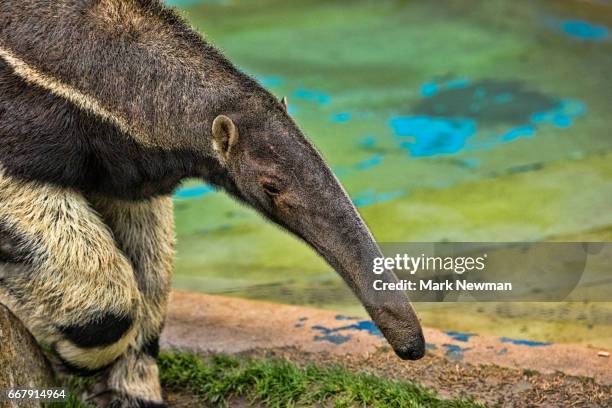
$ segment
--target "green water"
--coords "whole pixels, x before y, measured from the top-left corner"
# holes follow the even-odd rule
[[[300,1],[221,1],[176,1],[190,21],[233,61],[278,96],[288,96],[291,114],[329,161],[380,242],[431,241],[612,240],[612,148],[610,108],[612,101],[612,7],[609,3],[569,1]],[[304,245],[222,194],[198,188],[196,183],[181,190],[176,200],[178,252],[175,286],[184,289],[340,309],[361,315],[359,305],[330,268]],[[506,305],[417,304],[425,325],[552,340],[612,345],[612,307],[605,303],[588,304]]]

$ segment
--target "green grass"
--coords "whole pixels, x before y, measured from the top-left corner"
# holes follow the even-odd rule
[[[338,408],[361,407],[394,408],[438,407],[459,408],[484,407],[471,401],[457,399],[445,400],[441,399],[432,391],[408,382],[391,380],[366,373],[357,373],[342,367],[325,367],[311,364],[303,367],[285,360],[242,358],[220,355],[204,359],[189,353],[162,353],[159,360],[161,382],[164,389],[192,395],[212,406],[228,407],[234,397],[241,397],[254,404],[272,408],[325,406]],[[87,383],[85,379],[73,378],[68,385],[72,390],[67,402],[50,404],[47,408],[92,408],[79,401],[76,395],[80,394]]]
[[[313,365],[302,367],[284,360],[265,360],[224,356],[220,355],[204,360],[194,355],[181,353],[182,354],[162,354],[160,358],[161,380],[165,389],[187,390],[203,400],[215,406],[227,406],[229,400],[234,397],[242,397],[254,403],[260,403],[267,407],[319,406],[352,407],[373,406],[378,408],[395,407],[480,407],[481,405],[465,400],[442,400],[430,391],[411,383],[381,378],[368,373],[356,373],[341,367],[324,367]]]

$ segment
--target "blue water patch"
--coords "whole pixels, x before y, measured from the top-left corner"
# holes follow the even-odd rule
[[[374,336],[383,337],[382,333],[374,323],[373,321],[369,320],[362,320],[355,324],[347,326],[345,326],[345,329],[356,330],[361,331],[365,331]]]
[[[573,125],[576,119],[584,115],[587,111],[587,107],[583,102],[572,99],[562,99],[557,101],[557,103],[551,110],[534,112],[529,119],[529,123],[513,127],[509,130],[501,134],[490,137],[485,141],[470,147],[474,149],[491,147],[500,143],[506,143],[521,138],[529,138],[536,135],[539,126],[548,124],[560,129],[564,129]]]
[[[508,343],[516,345],[524,345],[532,347],[543,346],[548,346],[552,344],[553,343],[547,342],[543,342],[535,341],[520,339],[513,339],[505,337],[503,337],[499,340],[503,343]]]
[[[459,79],[453,79],[446,82],[443,86],[444,88],[449,89],[463,89],[468,87],[471,83],[471,81],[467,79],[461,78]]]
[[[479,86],[475,88],[473,94],[474,98],[481,99],[487,96],[487,92],[488,94],[486,87],[482,86]]]
[[[454,331],[446,331],[445,334],[457,341],[465,342],[469,342],[470,337],[477,336],[477,334],[471,333],[465,333]]]
[[[284,79],[278,76],[256,76],[257,81],[263,86],[266,87],[273,87],[282,85],[284,83]]]
[[[357,143],[357,145],[365,149],[371,149],[376,146],[377,142],[376,137],[372,135],[367,135],[360,139]]]
[[[352,118],[352,114],[348,112],[340,112],[342,113],[333,114],[330,118],[331,121],[338,123],[344,123],[350,121]]]
[[[349,166],[333,166],[332,169],[337,176],[343,176],[354,171],[365,171],[380,165],[384,159],[384,154],[376,154]],[[370,204],[381,201],[386,201],[400,196],[404,194],[387,193],[377,194],[369,190],[365,192],[358,193],[356,198],[362,205]]]
[[[303,100],[317,103],[322,104],[327,104],[331,101],[331,97],[327,94],[323,92],[314,90],[304,89],[298,89],[293,92],[293,97]]]
[[[407,149],[411,157],[429,157],[439,155],[448,155],[468,150],[488,149],[504,143],[536,136],[539,126],[548,125],[563,129],[572,126],[578,118],[587,112],[587,107],[583,102],[573,99],[556,99],[525,88],[520,82],[483,80],[475,83],[465,80],[454,80],[441,85],[436,95],[423,99],[413,110],[420,115],[393,117],[389,122],[400,148]],[[478,134],[477,127],[486,129],[489,125],[508,126],[507,130],[487,135]],[[473,163],[476,168],[480,163]],[[465,167],[471,167],[467,162]]]
[[[491,125],[514,126],[525,124],[533,112],[542,111],[547,111],[555,107],[557,100],[543,93],[530,89],[523,82],[510,80],[484,79],[475,82],[465,79],[452,79],[452,80],[440,83],[436,94],[423,98],[412,107],[411,114],[415,116],[425,116],[439,118],[467,118],[476,122],[479,128]]]
[[[559,101],[558,105],[553,109],[548,111],[532,113],[531,122],[534,124],[539,124],[548,123],[560,128],[566,128],[572,125],[575,119],[576,118],[584,115],[587,111],[586,105],[581,101],[570,99],[564,99]]]
[[[390,120],[390,124],[393,129],[401,147],[407,149],[413,157],[425,157],[443,154],[450,154],[458,152],[464,148],[468,139],[476,133],[476,121],[466,118],[451,118],[424,116],[407,116],[405,117],[395,117]]]
[[[181,188],[174,193],[174,198],[187,199],[200,198],[210,193],[215,191],[214,188],[208,185],[199,185],[197,186],[185,187]]]
[[[296,109],[298,108],[293,105],[289,104],[287,107],[287,112],[289,115],[293,115],[297,114],[298,110]]]
[[[350,173],[352,169],[350,168],[345,167],[341,166],[332,166],[332,170],[335,175],[339,177],[346,175]]]
[[[453,360],[458,361],[462,361],[464,356],[464,352],[465,352],[472,349],[470,348],[464,348],[460,346],[453,344],[443,344],[442,346],[446,349],[445,356]]]
[[[331,329],[321,326],[312,326],[313,330],[321,331],[322,335],[315,335],[314,338],[315,341],[327,341],[333,344],[339,345],[348,342],[352,337],[350,334],[348,335],[335,334],[340,330],[335,329]]]
[[[426,97],[431,97],[445,90],[462,89],[467,88],[471,84],[470,80],[463,78],[459,78],[455,79],[452,79],[442,83],[430,82],[425,83],[421,85],[420,92],[421,96]]]
[[[437,346],[435,344],[431,343],[426,343],[425,347],[427,351],[428,350],[437,350]]]
[[[529,125],[525,126],[519,126],[511,129],[505,133],[501,135],[501,140],[505,142],[511,141],[518,138],[523,137],[530,137],[535,135],[536,131],[534,126]]]
[[[435,95],[438,91],[438,84],[434,82],[428,82],[430,83],[426,83],[421,86],[421,95],[425,97],[429,97]]]
[[[610,33],[608,28],[602,25],[598,25],[582,20],[567,20],[561,22],[560,27],[563,33],[570,37],[585,41],[601,41],[609,37]]]
[[[365,331],[372,335],[379,337],[384,337],[380,331],[376,326],[372,320],[362,320],[354,324],[333,328],[329,328],[318,325],[312,326],[312,329],[321,332],[322,335],[313,337],[315,341],[328,341],[334,344],[341,344],[351,340],[351,335],[340,335],[339,332],[348,331]]]
[[[494,96],[494,101],[499,104],[505,104],[513,101],[515,96],[511,93],[503,93]]]
[[[382,163],[384,156],[379,154],[378,154],[364,160],[355,164],[353,167],[357,170],[366,170],[379,165]]]
[[[398,191],[383,193],[376,193],[370,190],[358,193],[353,197],[353,202],[356,207],[362,207],[378,203],[391,201],[398,198],[403,196],[405,193],[402,191]]]
[[[570,117],[563,115],[555,115],[553,118],[553,124],[558,127],[561,128],[566,128],[570,127],[573,123],[573,119]]]
[[[581,116],[587,113],[587,109],[586,104],[578,100],[572,99],[563,99],[559,101],[558,107],[555,111],[556,113],[560,113],[574,117]]]

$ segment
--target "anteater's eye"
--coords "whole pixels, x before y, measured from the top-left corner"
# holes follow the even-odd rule
[[[275,184],[267,182],[263,184],[263,188],[266,194],[270,196],[276,196],[280,194],[281,193],[281,189]]]

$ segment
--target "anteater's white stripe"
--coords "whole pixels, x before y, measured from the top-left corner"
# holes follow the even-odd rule
[[[94,114],[100,118],[110,122],[117,126],[120,130],[129,135],[141,144],[150,145],[146,138],[144,137],[120,115],[115,113],[103,106],[101,102],[79,90],[51,76],[40,71],[27,63],[15,55],[9,50],[0,45],[0,57],[7,62],[17,76],[23,79],[30,84],[39,86],[49,91],[55,95],[65,99],[71,102],[80,108]]]

